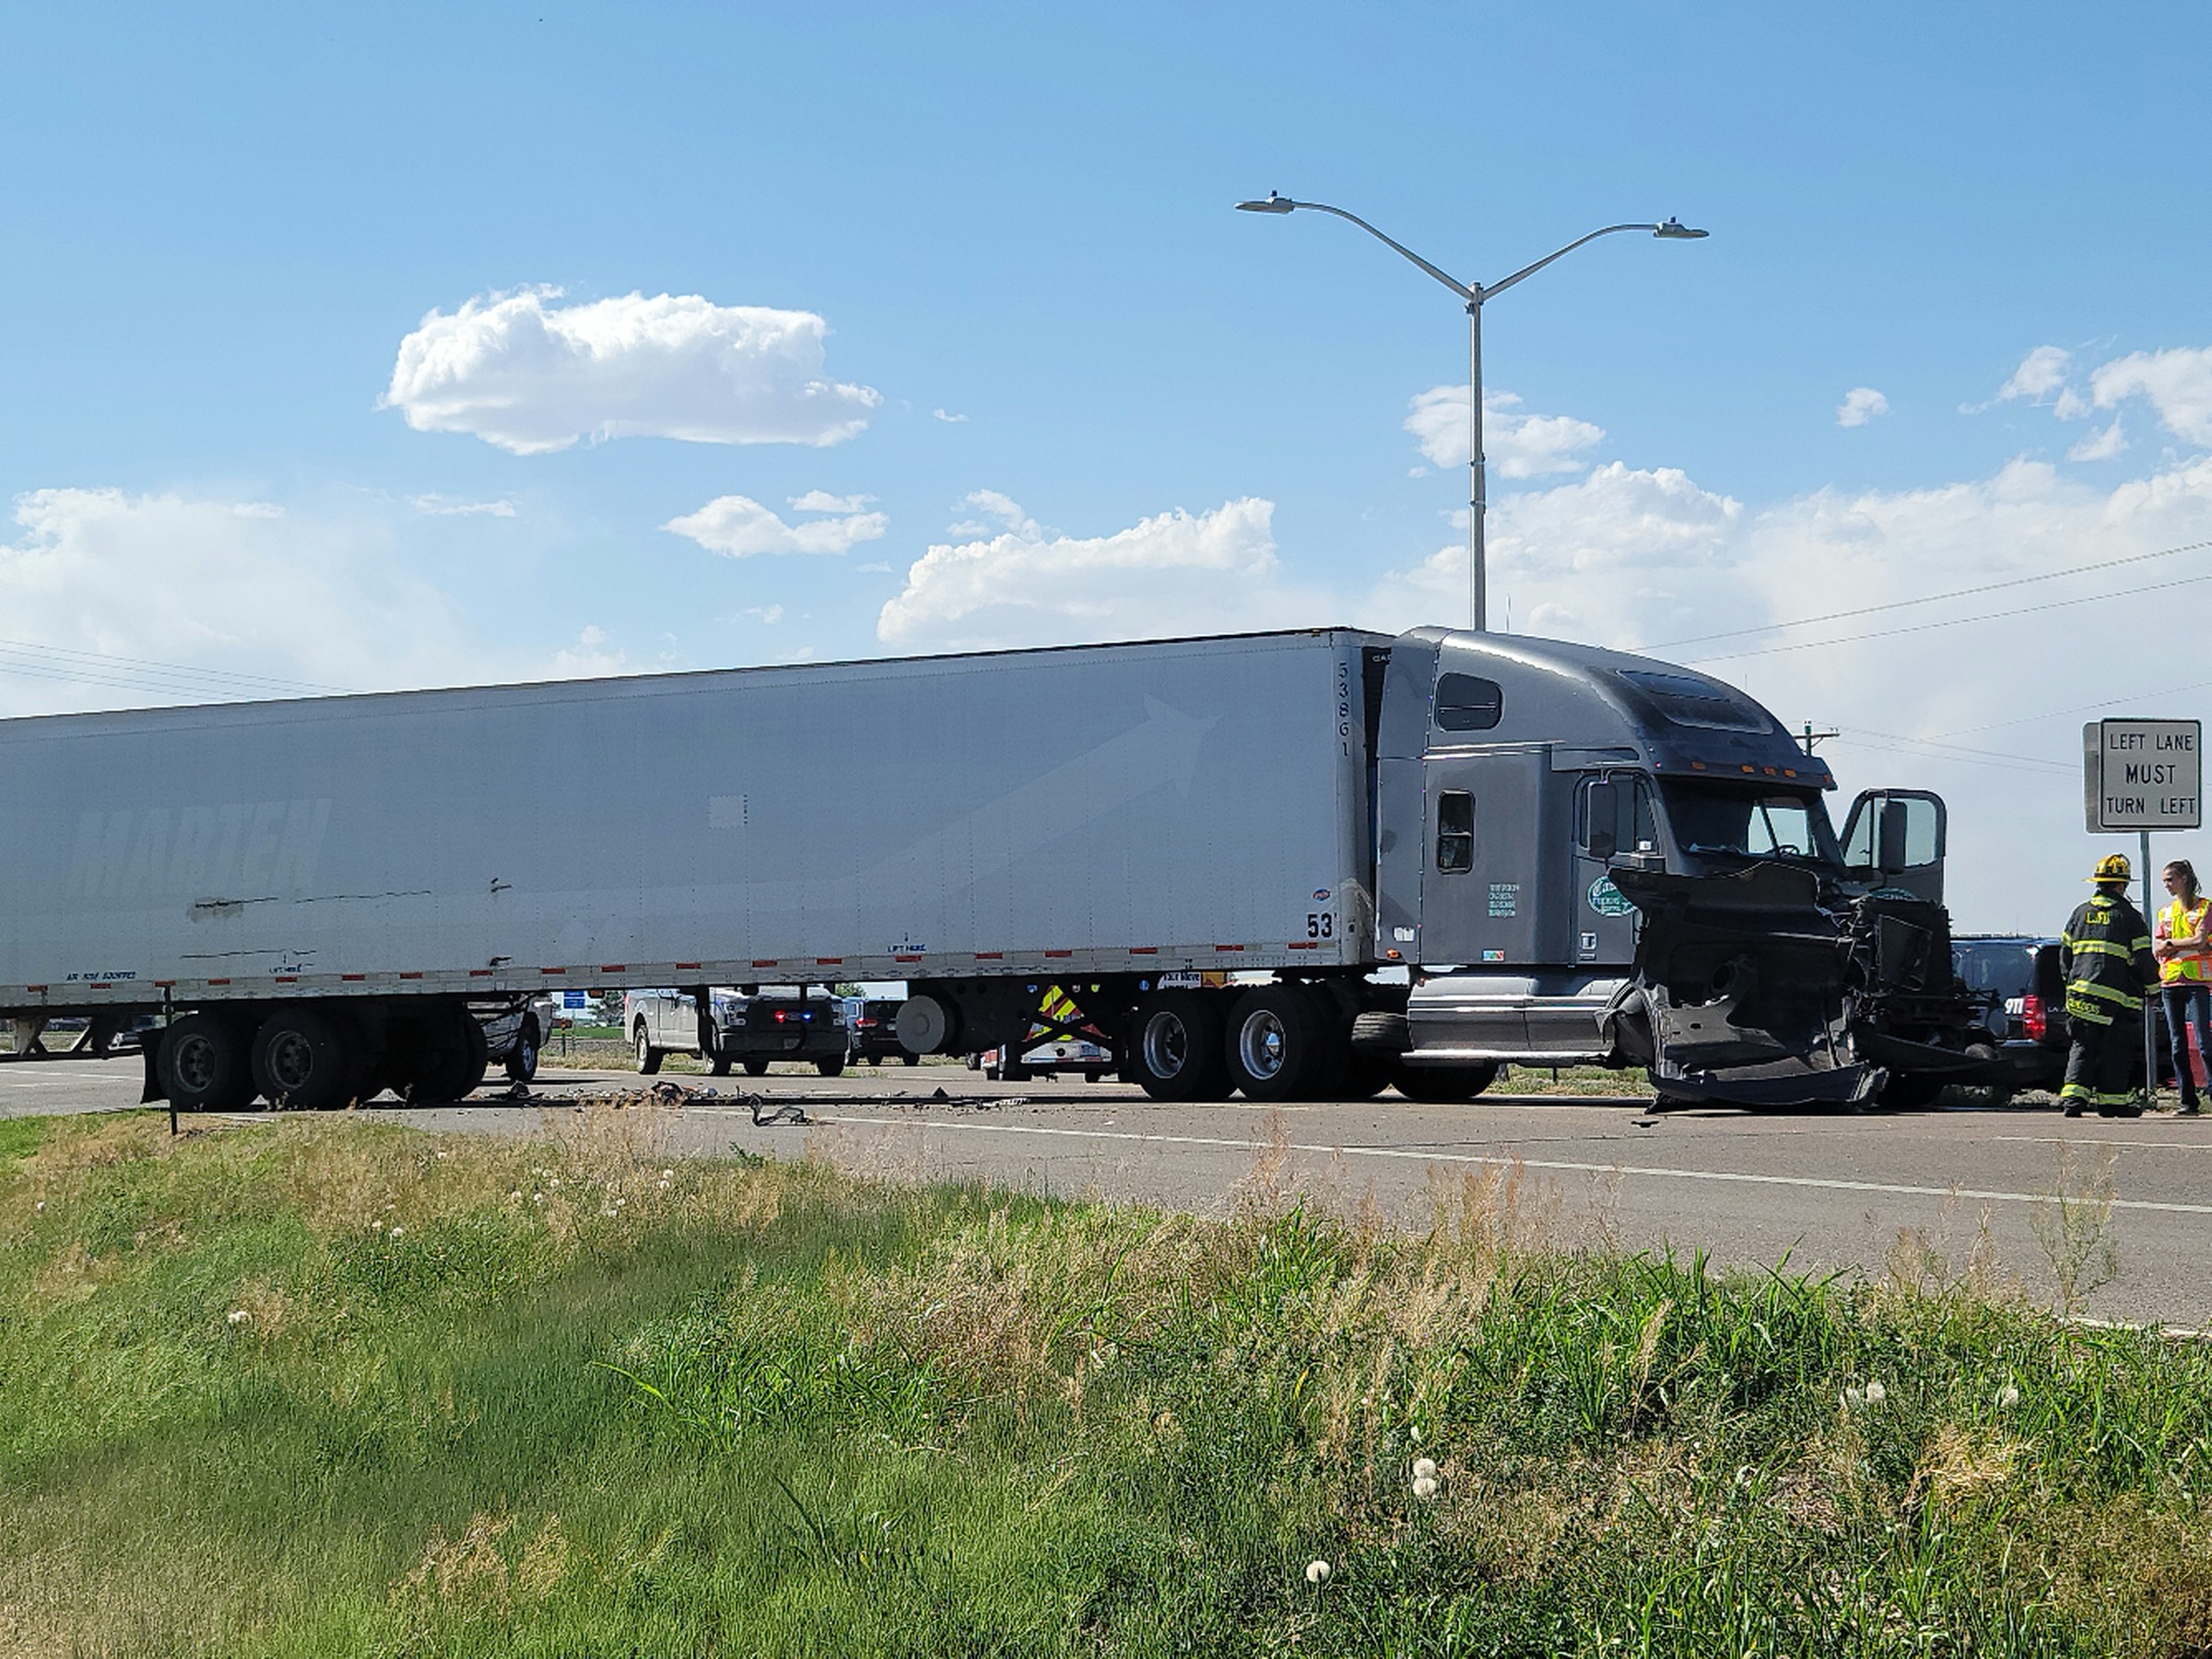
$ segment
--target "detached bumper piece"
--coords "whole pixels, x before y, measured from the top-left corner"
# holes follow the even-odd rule
[[[1669,1063],[1650,1066],[1647,1075],[1663,1099],[1755,1108],[1818,1106],[1858,1107],[1873,1103],[1888,1077],[1885,1069],[1859,1063],[1818,1070],[1795,1065],[1731,1070],[1722,1073],[1685,1070]]]

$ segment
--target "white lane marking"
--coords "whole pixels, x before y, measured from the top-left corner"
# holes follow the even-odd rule
[[[65,1077],[30,1077],[16,1078],[0,1077],[0,1088],[18,1087],[65,1087],[103,1082],[128,1082],[141,1079],[138,1072],[122,1073],[87,1072]]]
[[[1504,1157],[1394,1147],[1288,1143],[1286,1149],[1313,1155],[1524,1168],[1568,1172],[1624,1175],[1899,1195],[2026,1203],[2050,1203],[2052,1194],[1959,1187],[1935,1187],[1853,1180]],[[824,1116],[819,1124],[882,1127],[920,1127],[959,1132],[1007,1134],[1187,1146],[1226,1150],[1257,1152],[1271,1149],[1274,1143],[1255,1140],[951,1122],[924,1118],[901,1120]],[[2212,1205],[2114,1198],[2111,1207],[2124,1210],[2212,1216]]]
[[[2108,1147],[2131,1149],[2136,1148],[2164,1150],[2212,1150],[2212,1141],[2182,1141],[2136,1139],[2122,1140],[2080,1136],[2062,1136],[2002,1135],[1987,1137],[1993,1141],[2031,1144]]]

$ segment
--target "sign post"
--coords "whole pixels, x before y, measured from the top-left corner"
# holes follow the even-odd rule
[[[2201,722],[2193,720],[2107,719],[2084,724],[2085,811],[2088,830],[2093,834],[2134,830],[2138,832],[2146,925],[2153,916],[2150,839],[2152,830],[2194,830],[2201,827],[2202,745]],[[2147,1006],[2144,1018],[2145,1096],[2155,1103],[2157,1069],[2152,1023]]]

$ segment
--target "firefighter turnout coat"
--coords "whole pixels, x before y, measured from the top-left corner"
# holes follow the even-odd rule
[[[2139,1050],[2146,994],[2159,982],[2147,923],[2124,892],[2101,888],[2070,917],[2061,940],[2060,967],[2066,985],[2065,1006],[2073,1047],[2063,1098],[2108,1111],[2134,1099],[2131,1064]]]

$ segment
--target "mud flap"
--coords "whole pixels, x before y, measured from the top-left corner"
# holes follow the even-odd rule
[[[141,1042],[141,1053],[144,1065],[144,1082],[140,1103],[151,1103],[167,1100],[167,1090],[160,1078],[159,1059],[160,1044],[166,1034],[160,1030],[148,1030],[144,1033]]]

